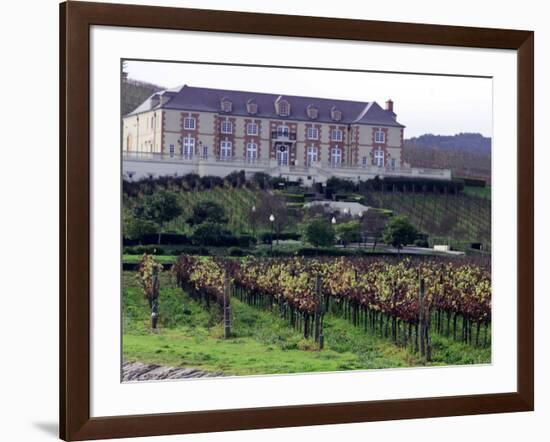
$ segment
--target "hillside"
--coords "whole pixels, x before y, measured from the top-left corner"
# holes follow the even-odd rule
[[[447,136],[428,134],[404,140],[403,159],[413,167],[428,168],[450,168],[454,176],[483,178],[490,184],[491,172],[491,138],[484,137],[480,134],[468,133],[462,133],[452,136]]]
[[[491,246],[491,202],[487,195],[475,195],[470,188],[465,193],[453,194],[394,192],[368,191],[364,195],[369,206],[392,210],[395,215],[405,215],[419,230],[428,234],[432,243],[449,243],[458,250],[469,248],[470,243],[482,243],[487,251]]]
[[[137,107],[151,95],[155,92],[162,90],[163,88],[157,85],[152,84],[129,79],[125,79],[122,83],[121,96],[121,107],[122,115],[126,115]]]

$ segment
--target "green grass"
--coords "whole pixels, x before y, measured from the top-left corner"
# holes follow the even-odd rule
[[[421,359],[407,348],[395,345],[386,339],[370,334],[339,317],[327,313],[325,319],[325,349],[317,351],[311,340],[306,340],[275,313],[258,309],[241,302],[236,298],[232,299],[233,319],[232,338],[224,340],[219,315],[215,306],[209,311],[197,302],[192,300],[180,289],[175,287],[169,272],[161,273],[160,316],[160,332],[154,333],[149,332],[149,309],[135,278],[135,272],[123,272],[123,353],[125,360],[179,367],[192,367],[210,371],[222,371],[228,375],[243,375],[338,371],[356,369],[373,369],[417,366],[422,364]],[[490,349],[474,348],[437,336],[433,342],[433,365],[490,362]]]
[[[177,256],[165,255],[155,255],[155,258],[157,262],[164,264],[170,264],[175,262],[177,258]],[[142,255],[134,255],[124,254],[122,259],[124,263],[135,264],[139,263],[142,257]]]

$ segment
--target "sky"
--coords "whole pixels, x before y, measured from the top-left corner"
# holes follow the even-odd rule
[[[428,133],[443,135],[452,135],[462,132],[475,132],[491,138],[492,130],[492,80],[488,78],[478,78],[378,72],[356,72],[243,66],[231,66],[212,64],[197,64],[180,62],[128,61],[125,68],[129,78],[156,84],[162,87],[171,88],[186,84],[190,86],[272,93],[284,95],[295,95],[363,101],[375,101],[382,106],[390,97],[394,102],[394,111],[397,115],[397,121],[406,126],[405,139]]]

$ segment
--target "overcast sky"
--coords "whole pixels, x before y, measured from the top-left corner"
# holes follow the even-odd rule
[[[490,137],[492,132],[492,79],[384,73],[328,71],[305,69],[268,68],[264,67],[209,65],[140,61],[128,61],[126,68],[129,78],[153,83],[163,87],[170,88],[183,85],[273,93],[378,102],[382,107],[389,97],[394,101],[394,110],[400,123],[406,126],[404,137],[408,138],[428,133],[450,135],[462,132],[477,132]]]

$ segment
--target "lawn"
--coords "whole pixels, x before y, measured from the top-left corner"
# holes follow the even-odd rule
[[[236,298],[232,299],[232,338],[225,340],[215,306],[210,312],[176,286],[169,271],[161,274],[160,315],[160,331],[152,334],[149,330],[149,309],[141,291],[138,286],[133,272],[123,272],[123,354],[125,360],[179,367],[199,368],[208,371],[221,371],[228,375],[243,375],[335,371],[355,369],[368,369],[406,367],[422,365],[422,361],[407,348],[395,345],[386,339],[367,333],[360,327],[355,327],[345,320],[330,314],[325,317],[325,347],[321,352],[315,349],[312,341],[306,340],[275,313],[257,309],[241,302]],[[490,362],[490,348],[476,348],[452,341],[440,336],[434,336],[432,365],[485,363]]]

